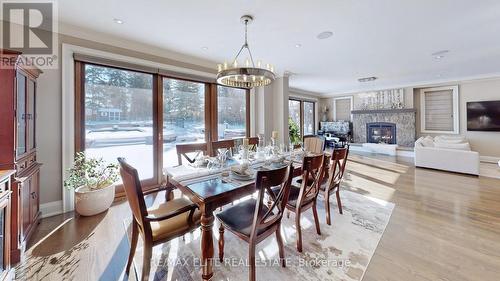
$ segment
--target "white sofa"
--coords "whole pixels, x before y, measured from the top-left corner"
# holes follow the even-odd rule
[[[415,143],[415,166],[443,170],[448,171],[475,175],[479,175],[479,153],[471,150],[469,144],[465,138],[453,136],[438,136],[434,138],[429,136],[419,138]]]

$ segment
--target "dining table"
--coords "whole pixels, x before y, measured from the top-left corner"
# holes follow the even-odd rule
[[[255,185],[255,176],[248,179],[243,180],[233,177],[230,171],[232,166],[241,165],[241,160],[231,159],[224,167],[220,168],[197,167],[191,164],[172,167],[164,169],[164,174],[167,184],[179,190],[193,202],[198,205],[201,215],[201,258],[202,280],[209,280],[213,277],[214,251],[214,239],[213,235],[214,217],[214,212],[221,207],[242,198],[253,194],[257,191]],[[289,153],[281,157],[282,162],[275,162],[267,160],[251,160],[249,165],[253,171],[257,171],[260,169],[271,169],[293,164],[293,176],[296,177],[302,175],[302,161],[300,157],[294,156]]]

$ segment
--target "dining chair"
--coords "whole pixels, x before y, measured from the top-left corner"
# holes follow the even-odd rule
[[[261,171],[257,171],[255,186],[258,193],[257,199],[249,199],[240,203],[221,212],[216,215],[220,223],[219,233],[220,235],[218,244],[219,248],[219,259],[222,263],[224,255],[224,230],[227,229],[243,240],[249,243],[249,261],[250,265],[249,280],[253,281],[256,280],[255,263],[255,257],[256,245],[272,234],[276,235],[279,251],[279,255],[282,267],[286,266],[284,258],[284,247],[280,229],[281,221],[289,195],[291,183],[293,176],[293,166],[289,165],[278,169]],[[273,200],[273,204],[267,206],[264,202],[265,195],[270,196]]]
[[[208,147],[207,143],[191,143],[187,144],[177,144],[176,147],[178,161],[178,165],[182,165],[182,158],[186,159],[191,164],[195,162],[197,157],[199,156],[199,153],[208,154]],[[193,154],[191,153],[196,153],[193,158],[187,154]]]
[[[297,250],[302,253],[302,235],[300,221],[301,214],[308,209],[312,209],[313,215],[314,217],[316,230],[318,235],[321,235],[316,205],[316,201],[319,191],[319,187],[324,174],[324,166],[323,164],[328,156],[324,154],[318,154],[320,155],[306,156],[304,157],[302,167],[303,171],[300,186],[292,184],[290,189],[290,193],[286,207],[287,210],[295,213],[295,221],[297,232]],[[279,190],[273,189],[275,195]],[[310,177],[313,181],[307,181]]]
[[[335,148],[332,153],[330,163],[328,170],[328,179],[326,184],[320,186],[321,194],[325,195],[324,196],[326,215],[326,221],[328,225],[331,225],[330,204],[329,199],[331,194],[335,192],[340,215],[343,214],[342,209],[342,205],[340,197],[340,187],[344,174],[347,162],[348,155],[349,151],[349,145],[343,148]]]
[[[225,140],[213,141],[212,144],[212,156],[217,156],[217,151],[220,149],[226,148],[226,149],[230,150],[234,148],[235,146],[235,141],[232,139],[228,139],[230,140]]]
[[[304,136],[304,150],[310,152],[320,154],[318,153],[323,153],[325,146],[325,144],[324,139],[318,136]]]
[[[257,137],[250,137],[248,138],[249,140],[249,146],[251,151],[257,151],[257,149],[259,142],[259,138]]]
[[[197,210],[197,206],[187,199],[183,198],[179,198],[166,202],[162,203],[157,207],[147,209],[145,204],[144,195],[138,175],[137,170],[128,164],[124,158],[117,158],[120,165],[120,172],[128,202],[132,211],[132,231],[130,251],[126,268],[126,274],[129,274],[137,245],[139,233],[142,237],[144,250],[143,257],[143,264],[141,280],[148,280],[153,246],[164,243],[198,228],[200,221],[201,213]]]

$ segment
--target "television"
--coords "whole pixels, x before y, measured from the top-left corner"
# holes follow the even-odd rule
[[[467,102],[467,131],[500,131],[500,100],[496,101],[489,101],[471,102]]]

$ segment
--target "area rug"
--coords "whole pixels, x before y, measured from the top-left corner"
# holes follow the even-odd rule
[[[282,233],[285,245],[286,268],[282,268],[279,263],[278,247],[275,236],[271,236],[259,244],[256,251],[256,268],[257,280],[361,280],[389,221],[394,207],[393,203],[372,198],[349,191],[342,191],[341,195],[343,206],[343,216],[338,213],[335,197],[331,196],[332,226],[326,225],[323,199],[321,195],[318,204],[318,211],[322,235],[317,235],[311,210],[306,211],[303,215],[301,220],[303,237],[303,254],[296,251],[296,232],[294,224],[294,214],[290,213],[290,218],[283,217],[282,224]],[[201,280],[200,241],[200,230],[196,231],[154,248],[150,274],[150,280]],[[225,235],[225,259],[221,264],[217,258],[218,224],[217,219],[214,225],[214,255],[216,260],[214,268],[214,276],[212,280],[248,280],[248,244],[226,230]],[[136,272],[140,275],[142,267],[142,246],[140,238],[134,261]],[[130,221],[125,221],[125,225],[130,238]]]

